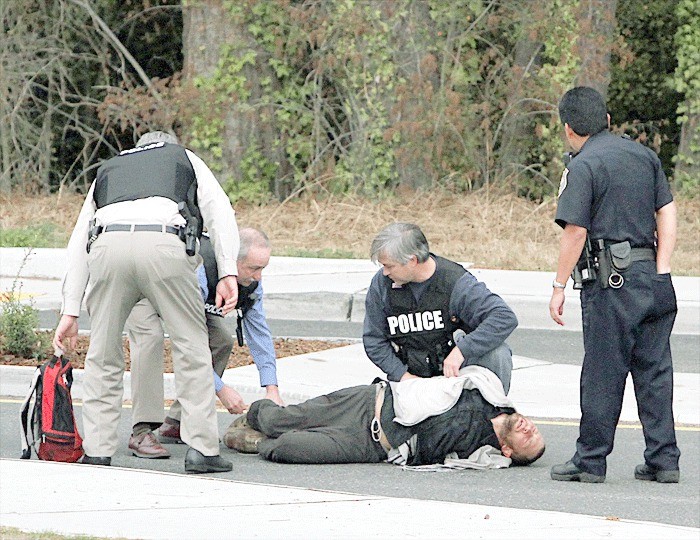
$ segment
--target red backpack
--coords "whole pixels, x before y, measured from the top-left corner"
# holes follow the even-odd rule
[[[76,462],[83,456],[82,441],[75,420],[70,390],[73,380],[71,363],[66,357],[54,356],[36,370],[27,396],[24,401],[20,410],[22,450],[21,459],[30,459],[32,446],[39,459],[53,461]],[[31,417],[28,415],[31,408]]]

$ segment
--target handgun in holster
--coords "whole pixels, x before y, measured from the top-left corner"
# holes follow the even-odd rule
[[[95,219],[90,220],[89,229],[88,239],[87,243],[86,248],[87,253],[90,253],[91,247],[94,242],[102,232],[103,228],[101,225],[97,225]]]
[[[572,272],[573,286],[574,289],[583,289],[583,284],[595,281],[597,277],[597,271],[598,263],[593,253],[590,238],[587,234],[585,244],[580,257]]]
[[[196,252],[196,244],[198,236],[199,221],[191,212],[186,202],[183,201],[178,203],[178,211],[186,219],[186,226],[180,229],[180,237],[185,243],[186,252],[188,256],[194,256]]]

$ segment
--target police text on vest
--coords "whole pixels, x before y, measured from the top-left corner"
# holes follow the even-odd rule
[[[441,310],[405,314],[401,314],[397,316],[390,316],[386,318],[389,326],[390,334],[395,335],[398,333],[404,334],[412,332],[431,331],[429,330],[441,329],[445,327]]]

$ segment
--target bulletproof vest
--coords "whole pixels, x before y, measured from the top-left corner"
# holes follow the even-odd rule
[[[215,253],[209,236],[202,236],[200,240],[200,254],[203,259],[208,288],[208,296],[205,302],[206,304],[215,305],[216,285],[219,281],[218,270]],[[235,308],[239,311],[239,318],[244,317],[248,310],[252,308],[257,299],[253,293],[257,289],[258,281],[253,281],[250,285],[244,286],[238,283],[238,302]]]
[[[111,204],[157,196],[170,199],[177,203],[185,201],[193,215],[199,219],[201,235],[201,218],[197,204],[197,183],[195,173],[184,147],[178,145],[159,142],[126,150],[102,164],[97,171],[94,193],[94,201],[98,209]]]
[[[450,298],[456,282],[467,272],[461,265],[438,256],[432,255],[436,262],[436,269],[427,288],[423,293],[419,301],[416,301],[409,287],[393,288],[390,278],[384,277],[387,282],[389,304],[387,322],[389,329],[389,338],[398,350],[398,356],[407,367],[409,372],[417,376],[428,377],[442,374],[442,362],[454,346],[452,334],[457,328],[461,328],[461,322],[449,312]]]

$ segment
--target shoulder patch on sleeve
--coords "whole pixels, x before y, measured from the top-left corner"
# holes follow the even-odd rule
[[[562,174],[559,187],[558,193],[558,197],[560,197],[563,192],[566,188],[568,184],[568,172],[569,172],[568,168],[565,168]]]

